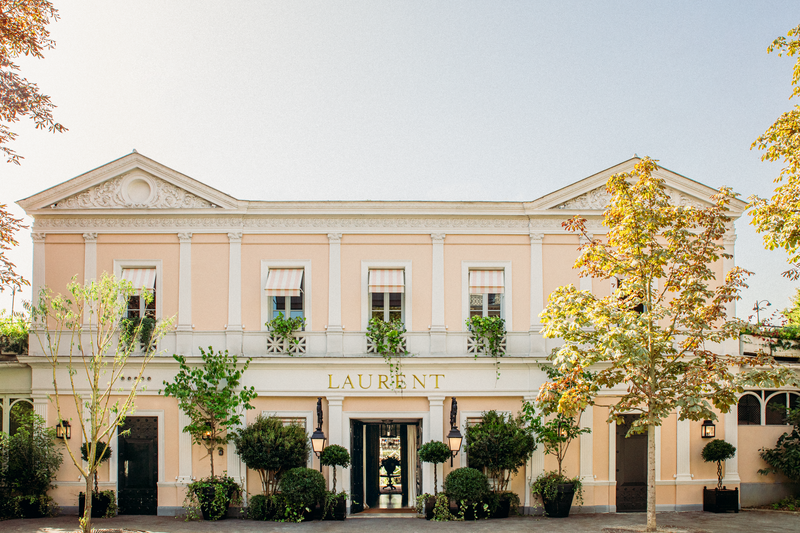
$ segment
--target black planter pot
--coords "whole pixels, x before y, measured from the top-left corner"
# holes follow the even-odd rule
[[[727,489],[724,487],[721,489],[715,488],[709,489],[704,486],[703,493],[703,510],[707,512],[720,513],[732,512],[739,513],[739,489]]]
[[[42,513],[40,509],[40,503],[38,499],[36,499],[32,502],[27,499],[19,499],[18,502],[19,509],[21,514],[23,518],[42,518],[46,515]]]
[[[478,503],[470,501],[466,503],[464,511],[464,520],[467,521],[481,520],[489,517],[488,511],[484,509],[484,502],[480,501]],[[454,514],[457,514],[461,511],[460,506]]]
[[[568,484],[561,484],[557,486],[557,492],[555,496],[552,500],[543,497],[544,510],[547,516],[554,518],[559,518],[568,517],[574,496],[574,485],[570,483]]]
[[[498,506],[495,510],[490,516],[490,518],[508,518],[510,514],[511,500],[501,495]]]
[[[433,519],[434,515],[434,510],[436,502],[436,496],[430,496],[425,501],[425,516],[427,520]]]
[[[331,520],[342,521],[346,519],[347,515],[346,496],[339,496],[336,500],[332,508],[324,515],[323,520]]]
[[[101,518],[106,515],[108,508],[111,503],[111,497],[101,493],[100,494],[92,492],[92,499],[91,518]],[[79,515],[83,516],[85,505],[85,494],[81,491],[79,494]]]
[[[212,507],[216,492],[214,486],[200,488],[197,492],[197,496],[202,514],[204,520],[218,520],[227,518],[228,511],[230,504],[230,495],[221,507],[223,509]]]

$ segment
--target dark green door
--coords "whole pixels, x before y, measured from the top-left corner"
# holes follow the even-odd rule
[[[353,420],[351,423],[351,450],[352,454],[351,471],[351,513],[357,513],[364,510],[364,494],[363,471],[364,452],[363,447],[364,423],[359,421]]]
[[[149,515],[156,515],[158,502],[157,488],[158,476],[158,417],[128,417],[124,425],[119,427],[118,444],[118,505],[120,514]]]

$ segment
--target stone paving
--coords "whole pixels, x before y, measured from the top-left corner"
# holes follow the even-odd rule
[[[255,532],[318,532],[343,533],[358,532],[425,533],[432,532],[487,533],[538,532],[547,533],[598,532],[615,533],[622,530],[616,528],[644,526],[645,514],[577,514],[565,519],[552,519],[540,517],[521,517],[473,522],[430,522],[414,518],[351,518],[344,522],[310,522],[290,524],[229,519],[216,522],[187,522],[171,517],[139,516],[121,516],[111,519],[96,519],[93,524],[96,531],[117,532],[122,530],[155,533],[210,532],[250,533]],[[749,533],[800,532],[800,513],[786,513],[763,511],[743,511],[737,514],[717,514],[698,512],[658,513],[659,527],[673,528],[694,533]],[[46,519],[14,520],[0,522],[0,531],[19,533],[64,533],[76,531],[78,527],[76,515]]]

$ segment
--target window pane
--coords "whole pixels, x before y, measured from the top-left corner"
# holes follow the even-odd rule
[[[502,303],[502,294],[497,294],[491,293],[487,295],[488,297],[488,302],[487,306],[488,316],[495,316],[499,317],[501,315]]]
[[[273,318],[277,316],[278,312],[283,312],[284,316],[286,315],[286,301],[285,303],[286,298],[283,296],[277,296],[273,298]]]
[[[384,311],[384,293],[371,293],[372,312],[371,315],[372,318],[377,318],[381,320],[385,320]]]
[[[793,409],[797,409],[800,404],[800,395],[792,393],[789,394],[790,402],[790,409],[795,410]]]
[[[303,308],[303,300],[302,296],[292,296],[291,299],[291,310],[294,311],[301,311]]]
[[[483,294],[470,294],[470,317],[475,316],[483,316]]]
[[[403,293],[389,293],[389,302],[390,310],[395,311],[400,311],[402,308],[402,299]]]
[[[766,422],[765,420],[766,425],[781,425],[785,424],[786,416],[786,393],[779,393],[770,399],[767,404],[765,414]]]
[[[150,291],[153,296],[152,300],[150,302],[145,304],[146,308],[145,309],[145,315],[152,318],[155,318],[156,302],[155,291]],[[141,303],[145,303],[143,298]]]
[[[740,398],[738,405],[738,425],[761,425],[761,406],[758,398],[751,394],[746,394]]]
[[[12,406],[10,413],[10,428],[9,435],[13,436],[17,431],[20,426],[19,416],[32,412],[33,408],[29,402],[25,401],[19,401]]]
[[[400,310],[396,311],[390,310],[389,317],[389,321],[391,322],[396,320],[398,321],[402,321],[402,314]]]
[[[139,295],[129,296],[128,305],[127,318],[140,318],[140,308],[141,298]]]

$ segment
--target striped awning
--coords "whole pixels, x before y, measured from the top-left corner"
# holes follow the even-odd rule
[[[400,269],[396,270],[369,270],[369,293],[404,293],[404,270]]]
[[[267,296],[301,296],[301,286],[304,269],[270,269],[268,275],[265,289]]]
[[[504,272],[501,270],[475,270],[469,272],[470,294],[504,293]]]
[[[156,268],[136,268],[134,269],[122,269],[122,279],[130,281],[135,289],[139,289],[143,288],[151,290],[155,290],[156,272]]]

